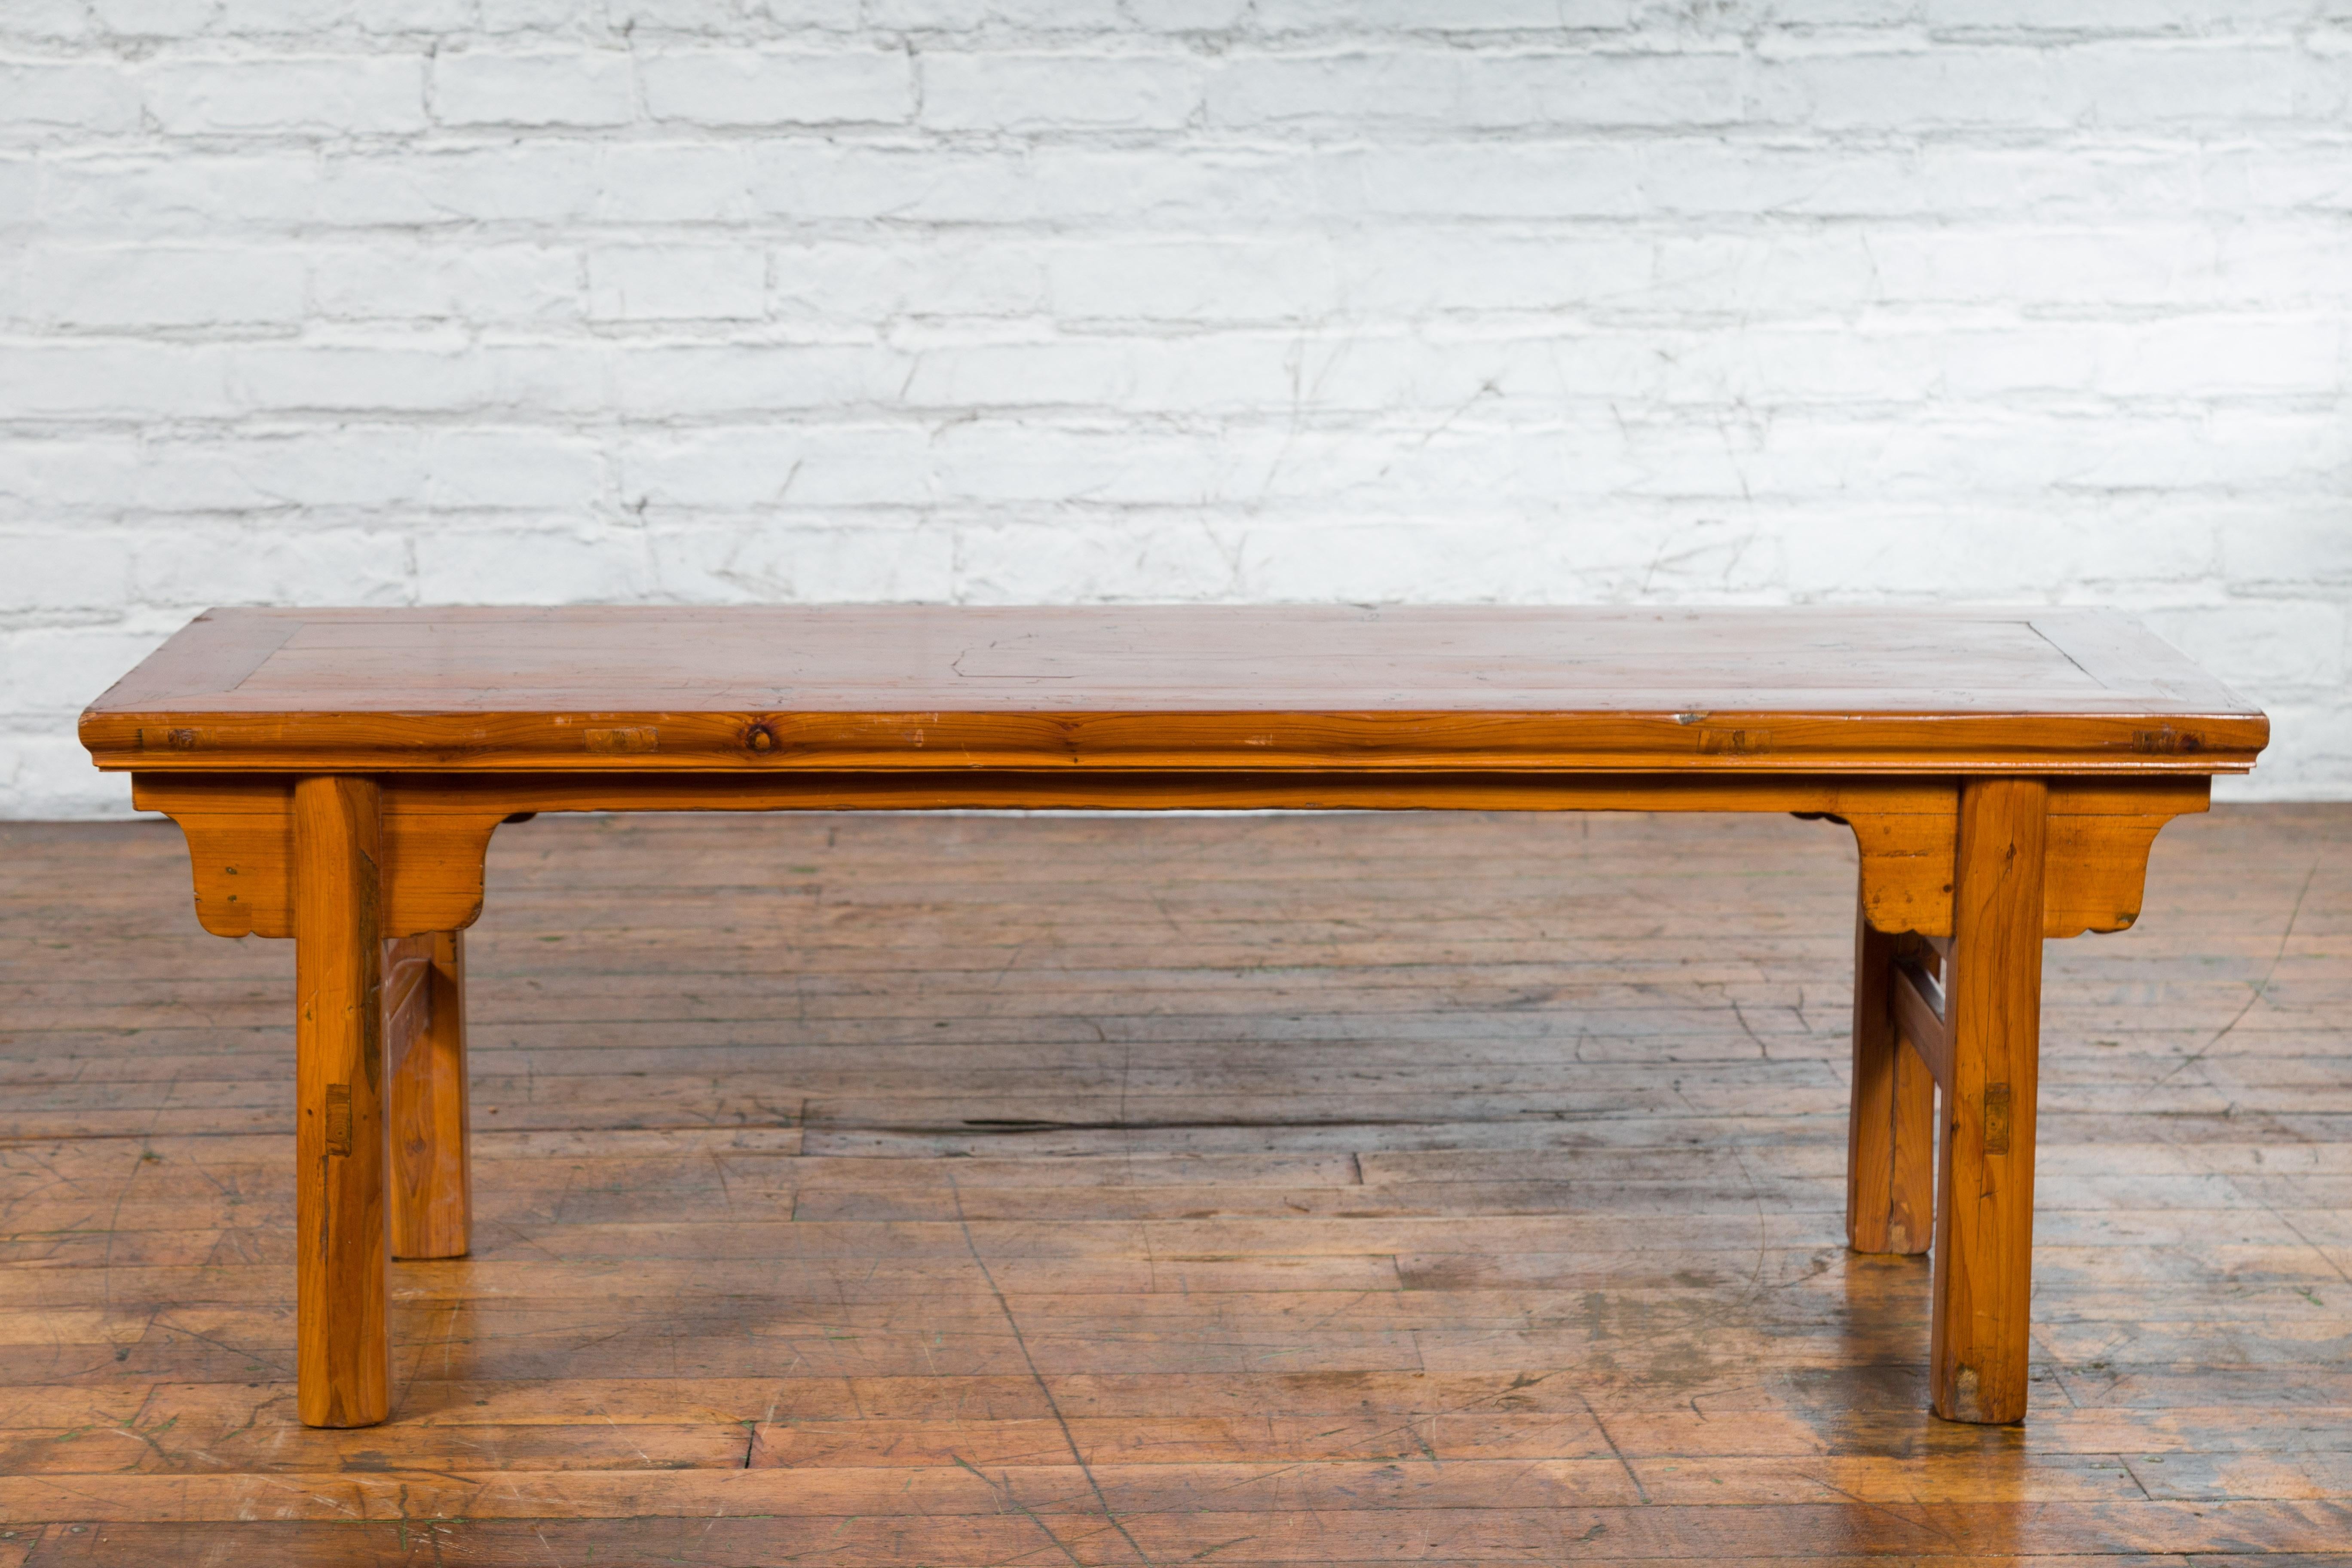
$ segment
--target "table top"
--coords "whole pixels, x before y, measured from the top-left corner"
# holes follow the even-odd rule
[[[2261,712],[2126,617],[2099,610],[1236,606],[1034,607],[866,606],[213,610],[202,615],[90,706],[79,731],[100,767],[210,771],[1069,767],[1783,769],[1885,772],[2242,772],[2269,735]]]

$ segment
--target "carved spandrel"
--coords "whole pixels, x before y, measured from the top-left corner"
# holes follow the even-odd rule
[[[180,779],[135,776],[134,805],[163,812],[180,825],[189,846],[196,914],[205,930],[215,935],[287,938],[293,934],[292,900],[294,855],[290,784],[268,780],[191,786]],[[383,815],[380,881],[384,936],[402,937],[468,926],[480,913],[487,843],[505,814],[405,811],[396,792],[387,792]]]
[[[2148,856],[2158,833],[2174,816],[2210,809],[2209,778],[2052,780],[2045,871],[2044,936],[2051,939],[2128,929],[2142,908]],[[1870,922],[1878,930],[1940,937],[1952,935],[1952,889],[1957,816],[1920,814],[1855,816],[1851,819],[1863,861],[1863,901]]]

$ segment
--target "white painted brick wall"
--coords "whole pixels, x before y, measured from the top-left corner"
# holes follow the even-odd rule
[[[127,808],[71,739],[79,705],[208,603],[1280,600],[2112,603],[2136,612],[2273,710],[2278,741],[2247,795],[2352,797],[2352,403],[2346,391],[2352,273],[2352,0],[8,0],[0,5],[0,815],[87,815]]]

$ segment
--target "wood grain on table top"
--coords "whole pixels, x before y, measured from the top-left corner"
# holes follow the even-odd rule
[[[1420,757],[1485,758],[1475,765],[1954,767],[1968,753],[1992,766],[2101,766],[2207,772],[2242,770],[2268,738],[2261,712],[2126,617],[2098,610],[1733,609],[1269,606],[1005,607],[894,606],[213,610],[195,619],[84,713],[81,736],[103,766],[343,766],[363,753],[378,766],[547,767],[590,752],[592,731],[635,766],[862,765],[892,752],[923,752],[928,765],[998,765],[1197,758],[1221,765],[1427,765]]]

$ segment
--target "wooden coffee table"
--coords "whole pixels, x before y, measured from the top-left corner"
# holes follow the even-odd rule
[[[1932,1405],[1957,1421],[2014,1422],[2025,1413],[2042,940],[2132,924],[2154,836],[2171,816],[2206,809],[2212,773],[2246,772],[2268,738],[2264,716],[2128,620],[2097,611],[768,607],[708,609],[214,610],[195,619],[85,712],[79,734],[100,768],[132,772],[135,802],[184,827],[205,930],[296,939],[299,1409],[310,1426],[369,1426],[389,1414],[386,1258],[463,1256],[469,1225],[461,932],[481,910],[486,846],[499,824],[536,811],[994,807],[1786,811],[1850,825],[1860,850],[1847,1228],[1862,1252],[1933,1253]]]

